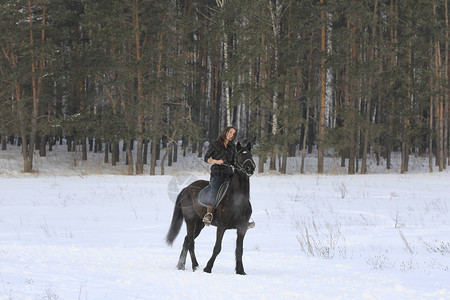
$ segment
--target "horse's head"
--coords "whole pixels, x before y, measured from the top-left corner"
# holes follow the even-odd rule
[[[250,177],[254,173],[256,166],[251,153],[251,144],[249,143],[244,147],[241,146],[240,142],[238,142],[237,145],[237,152],[235,158],[234,164],[237,170],[238,170],[243,173],[248,177]]]

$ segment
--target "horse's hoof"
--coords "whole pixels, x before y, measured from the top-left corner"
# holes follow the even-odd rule
[[[184,271],[185,270],[185,266],[183,265],[177,265],[177,269],[179,270],[183,270]]]
[[[235,274],[242,275],[247,275],[244,270],[240,270],[235,272],[237,273]]]
[[[255,228],[255,222],[253,221],[249,221],[247,227],[247,229],[250,229]]]
[[[205,268],[202,270],[207,273],[211,273],[211,269]]]
[[[199,265],[195,266],[192,267],[194,273],[197,269],[198,267],[198,266]]]

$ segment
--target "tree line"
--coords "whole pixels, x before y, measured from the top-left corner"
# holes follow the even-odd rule
[[[448,0],[214,0],[0,0],[0,134],[3,150],[9,141],[21,147],[25,172],[32,172],[35,148],[42,156],[59,139],[65,138],[69,152],[77,145],[82,145],[85,160],[87,150],[105,151],[105,162],[116,162],[120,141],[124,141],[129,174],[143,174],[143,164],[150,160],[150,174],[154,174],[160,147],[176,148],[179,141],[200,155],[204,141],[215,139],[222,128],[231,125],[238,127],[240,140],[255,141],[260,173],[264,170],[264,163],[269,162],[270,168],[286,173],[288,157],[301,156],[300,173],[304,172],[305,155],[317,148],[317,173],[324,173],[324,158],[330,149],[339,155],[349,174],[368,172],[367,157],[373,155],[390,169],[392,152],[401,152],[401,173],[407,172],[409,155],[428,155],[430,172],[436,164],[441,172],[448,163],[449,63]]]

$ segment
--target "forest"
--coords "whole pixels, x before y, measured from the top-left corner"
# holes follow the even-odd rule
[[[269,162],[270,169],[285,173],[288,157],[299,156],[302,162],[298,173],[304,173],[304,160],[307,153],[317,152],[317,173],[324,173],[324,156],[337,155],[349,174],[368,173],[367,159],[373,157],[390,169],[392,152],[401,152],[401,173],[408,173],[408,158],[412,155],[428,157],[430,173],[435,165],[443,171],[449,163],[449,33],[448,0],[84,0],[0,0],[0,138],[3,151],[10,144],[23,154],[24,172],[33,172],[33,155],[45,156],[56,143],[66,143],[68,152],[80,147],[85,160],[89,151],[103,152],[107,163],[116,164],[119,151],[126,151],[128,174],[143,174],[143,164],[150,163],[150,175],[154,175],[156,164],[175,159],[180,146],[201,156],[204,142],[215,140],[225,126],[236,126],[239,140],[254,143],[254,153],[259,157],[258,170],[263,173],[263,164]]]

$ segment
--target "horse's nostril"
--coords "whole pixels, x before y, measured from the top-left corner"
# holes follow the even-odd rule
[[[246,166],[245,169],[247,173],[252,174],[254,170],[255,169],[251,166]]]

